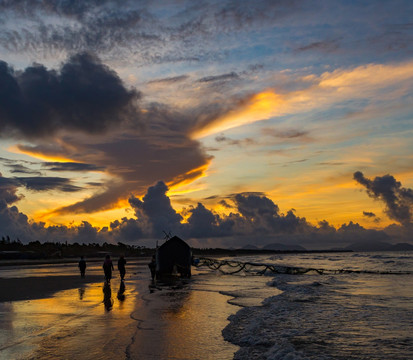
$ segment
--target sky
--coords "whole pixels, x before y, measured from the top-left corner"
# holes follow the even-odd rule
[[[86,243],[121,242],[134,245],[152,246],[168,231],[199,247],[241,247],[249,244],[260,247],[273,243],[300,244],[309,249],[340,247],[362,241],[411,242],[413,230],[413,3],[408,0],[375,1],[323,0],[188,1],[52,0],[0,0],[0,235],[23,241],[62,241]]]

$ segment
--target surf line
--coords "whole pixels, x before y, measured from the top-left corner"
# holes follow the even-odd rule
[[[200,257],[196,267],[206,266],[213,270],[219,271],[226,275],[236,274],[241,272],[252,275],[263,275],[267,273],[278,274],[283,274],[300,275],[310,273],[314,273],[322,275],[346,274],[351,273],[389,275],[401,275],[412,274],[413,272],[409,271],[385,271],[363,270],[339,269],[311,268],[296,267],[261,263],[245,262],[230,260],[219,260],[210,258]]]

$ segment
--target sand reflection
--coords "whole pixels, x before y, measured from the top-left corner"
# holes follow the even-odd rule
[[[103,288],[103,292],[104,296],[103,301],[106,311],[111,311],[113,306],[112,292],[111,287],[109,283],[105,282]]]
[[[232,359],[234,353],[239,347],[224,341],[221,331],[228,323],[227,317],[234,312],[234,307],[227,302],[229,297],[218,293],[216,288],[194,288],[192,281],[182,286],[158,286],[154,292],[144,296],[144,308],[140,313],[141,317],[138,331],[130,348],[130,353],[136,357],[148,360],[159,359]]]
[[[113,281],[111,286],[115,289],[122,289],[122,299],[113,296],[111,287],[106,287],[100,283],[92,284],[79,288],[61,291],[49,298],[29,301],[17,301],[10,303],[0,303],[0,359],[70,359],[109,359],[122,358],[125,349],[130,341],[130,335],[136,327],[136,322],[129,317],[135,306],[135,296],[128,296],[133,290],[133,286],[126,286]]]

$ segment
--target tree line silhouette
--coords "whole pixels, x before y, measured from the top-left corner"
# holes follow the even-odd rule
[[[82,255],[88,257],[103,257],[107,254],[131,256],[149,256],[153,254],[154,249],[147,248],[142,246],[130,245],[119,242],[116,244],[106,243],[100,244],[96,243],[80,244],[76,242],[74,243],[46,242],[34,241],[24,244],[18,239],[12,241],[9,236],[3,236],[0,241],[0,259],[33,259],[56,258],[64,258],[77,257]]]

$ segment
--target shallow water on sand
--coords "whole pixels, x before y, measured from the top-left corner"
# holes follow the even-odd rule
[[[122,296],[118,300],[117,293],[120,288],[120,281],[112,281],[111,287],[102,283],[87,285],[83,288],[60,291],[50,298],[27,301],[0,303],[1,328],[0,333],[0,359],[70,359],[81,358],[90,359],[94,358],[109,359],[118,354],[118,349],[126,346],[130,338],[128,332],[132,331],[133,323],[129,315],[134,309],[135,288],[127,283]]]
[[[229,323],[227,318],[239,310],[239,305],[259,305],[264,298],[280,293],[277,289],[265,285],[269,278],[261,277],[232,277],[195,269],[191,280],[170,285],[152,285],[146,261],[130,261],[127,266],[127,274],[123,289],[115,271],[110,287],[101,282],[85,285],[80,288],[60,291],[48,298],[36,300],[7,302],[0,303],[0,359],[169,359],[232,359],[238,347],[224,340],[221,331]],[[78,270],[75,263],[66,265],[28,266],[17,272],[18,277],[76,274]],[[87,274],[98,274],[101,270],[101,263],[88,264]],[[0,269],[0,277],[8,277],[12,274],[16,275],[16,269]]]

